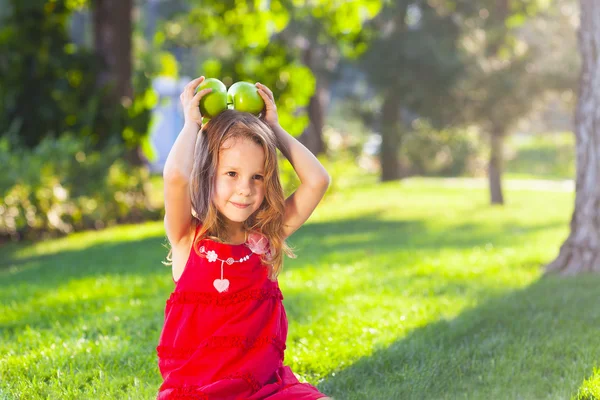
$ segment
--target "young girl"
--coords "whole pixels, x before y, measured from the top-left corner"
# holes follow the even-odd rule
[[[279,400],[290,399],[307,400],[328,399],[312,385],[298,381],[289,367],[283,365],[287,326],[287,320],[277,279],[283,263],[283,253],[294,256],[284,241],[307,220],[327,190],[330,180],[328,173],[313,155],[279,125],[273,94],[266,86],[257,83],[256,87],[266,105],[262,118],[232,110],[226,110],[202,126],[198,101],[212,89],[193,92],[205,77],[199,77],[188,84],[180,97],[184,110],[185,124],[168,156],[164,169],[165,201],[165,229],[171,248],[172,273],[176,286],[166,303],[165,320],[157,348],[159,369],[164,380],[159,389],[158,399]],[[292,164],[301,182],[294,194],[284,200],[277,167],[277,146]]]

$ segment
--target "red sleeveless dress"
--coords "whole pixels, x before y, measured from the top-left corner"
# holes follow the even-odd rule
[[[282,301],[283,297],[277,282],[268,279],[266,267],[261,264],[260,256],[251,252],[248,246],[223,244],[205,238],[199,245],[202,256],[198,255],[192,246],[184,271],[166,303],[164,323],[157,348],[158,366],[163,379],[156,399],[249,400],[316,400],[325,396],[312,385],[298,381],[289,367],[283,365],[284,354],[288,323]],[[228,287],[224,291],[224,280],[230,281]],[[229,264],[227,259],[240,261]]]

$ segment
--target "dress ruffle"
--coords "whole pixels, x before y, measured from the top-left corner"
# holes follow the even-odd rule
[[[198,350],[206,347],[221,348],[227,348],[238,347],[246,350],[262,346],[271,345],[275,347],[281,354],[282,359],[286,347],[285,342],[272,334],[267,336],[260,336],[255,338],[251,338],[244,336],[214,336],[205,341],[198,346],[190,347],[176,347],[160,345],[156,348],[159,357],[165,359],[184,359],[189,357]]]
[[[197,304],[223,306],[227,306],[253,300],[260,301],[272,298],[282,300],[283,296],[280,289],[276,287],[265,289],[251,289],[239,292],[229,293],[215,293],[191,291],[177,291],[172,293],[167,301],[167,305],[176,304]]]

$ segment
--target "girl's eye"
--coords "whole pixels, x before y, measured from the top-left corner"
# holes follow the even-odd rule
[[[254,179],[258,180],[262,180],[265,178],[261,175],[256,175],[255,174]]]
[[[225,174],[231,177],[235,177],[237,174],[237,173],[233,171],[230,171]]]

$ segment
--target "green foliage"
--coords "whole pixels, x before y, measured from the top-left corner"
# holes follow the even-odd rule
[[[94,151],[90,140],[82,140],[67,134],[56,140],[45,138],[32,150],[11,146],[7,138],[0,138],[0,160],[7,170],[0,179],[0,226],[0,236],[9,236],[13,239],[32,239],[44,235],[54,236],[81,230],[109,226],[117,223],[138,221],[158,217],[159,211],[152,208],[147,199],[149,172],[144,168],[133,168],[123,160],[124,150],[122,145],[113,142],[101,151]]]
[[[469,59],[464,77],[459,88],[457,100],[462,106],[461,117],[463,123],[479,125],[485,131],[500,134],[508,133],[517,121],[528,114],[543,93],[553,90],[559,91],[574,90],[576,86],[576,77],[573,59],[575,55],[551,45],[558,40],[570,48],[570,40],[564,41],[566,35],[573,29],[561,14],[561,4],[549,5],[557,1],[539,0],[528,2],[510,2],[508,10],[495,12],[498,2],[490,1],[479,6],[487,18],[471,18],[463,34],[463,47]]]
[[[586,379],[576,395],[571,398],[574,400],[600,400],[600,368],[594,368],[594,372],[592,376],[588,379]]]
[[[189,7],[181,9],[167,21],[163,22],[163,29],[159,29],[156,39],[157,45],[165,49],[178,46],[192,47],[207,57],[200,59],[191,73],[219,79],[228,86],[238,81],[260,82],[266,85],[274,92],[281,123],[292,135],[299,135],[308,123],[305,113],[298,113],[298,109],[306,105],[314,91],[314,78],[309,69],[297,62],[285,43],[274,39],[273,35],[285,28],[289,20],[289,15],[279,0],[271,1],[267,10],[263,2],[228,1],[206,1],[202,7]],[[201,38],[200,46],[197,38]]]
[[[198,38],[202,38],[209,57],[203,61],[197,73],[221,79],[226,85],[242,80],[264,83],[273,90],[280,115],[280,122],[292,135],[300,135],[309,122],[304,109],[315,91],[314,69],[321,69],[327,60],[315,60],[308,64],[302,59],[300,41],[307,41],[309,46],[327,45],[348,56],[354,56],[364,51],[364,36],[361,28],[364,21],[377,13],[381,5],[380,0],[365,0],[357,2],[341,2],[319,1],[309,3],[285,0],[272,0],[266,8],[264,1],[249,2],[228,0],[205,2],[202,7],[192,7],[164,24],[166,33],[159,33],[159,41],[166,46],[173,45],[197,47]]]
[[[139,144],[146,135],[152,104],[148,90],[151,69],[146,62],[143,69],[138,67],[145,60],[136,58],[137,67],[133,79],[134,91],[137,95],[133,102],[114,101],[110,86],[98,86],[97,80],[103,64],[90,49],[79,47],[70,41],[67,30],[70,15],[74,10],[82,7],[84,2],[75,0],[8,0],[9,10],[0,21],[0,111],[0,132],[10,137],[11,142],[34,148],[45,136],[56,137],[67,134],[91,138],[92,143],[100,147],[113,137],[120,138],[131,148]]]
[[[438,126],[452,121],[455,116],[458,105],[453,102],[453,89],[464,71],[465,56],[459,45],[461,30],[457,21],[460,14],[439,12],[443,5],[436,3],[404,0],[387,4],[367,28],[376,31],[367,51],[360,58],[360,66],[366,72],[368,81],[381,96],[386,95],[386,102],[392,97],[398,100],[399,104]]]
[[[313,49],[324,48],[326,56],[321,59],[314,59],[310,61],[311,67],[321,73],[325,70],[333,68],[332,64],[334,60],[338,53],[347,58],[356,58],[366,50],[368,40],[374,32],[364,29],[366,22],[374,17],[380,10],[382,6],[382,0],[337,1],[321,0],[307,2],[301,1],[285,0],[285,7],[292,17],[289,26],[286,30],[285,35],[292,38],[288,44],[293,47],[298,45],[292,41],[301,38],[308,42],[304,45]]]
[[[173,21],[177,24],[189,23],[197,36],[189,39],[195,42],[199,37],[206,41],[217,37],[226,38],[235,49],[262,48],[268,46],[271,35],[284,29],[289,21],[289,14],[280,0],[272,0],[268,2],[258,1],[218,0],[204,1],[201,7],[192,7],[185,11],[184,19]],[[177,40],[186,39],[181,37]],[[186,35],[182,30],[181,34]]]
[[[134,71],[132,78],[132,84],[134,93],[134,97],[132,101],[121,105],[126,113],[124,124],[116,133],[120,133],[119,137],[128,149],[133,149],[140,145],[144,148],[150,146],[149,127],[152,115],[152,111],[158,102],[158,95],[154,90],[151,85],[153,77],[159,72],[165,73],[178,74],[169,58],[161,58],[160,62],[155,59],[151,50],[139,51],[136,55],[133,67]]]
[[[308,123],[308,118],[305,112],[300,113],[299,109],[307,105],[314,91],[315,85],[315,78],[308,68],[295,61],[285,49],[284,43],[273,41],[268,47],[252,49],[242,52],[236,52],[226,59],[210,59],[205,62],[201,71],[210,77],[219,77],[228,87],[234,82],[241,81],[260,82],[266,85],[273,91],[278,111],[280,124],[291,134],[295,136],[300,135]]]
[[[160,68],[157,75],[160,76],[170,77],[174,79],[179,79],[179,67],[176,58],[172,54],[163,51],[159,53],[159,60]]]
[[[340,54],[350,57],[356,56],[365,50],[366,37],[362,29],[364,22],[374,16],[381,7],[381,0],[365,0],[349,2],[277,0],[267,2],[259,1],[205,1],[200,8],[193,3],[178,9],[156,34],[156,42],[164,48],[175,47],[186,47],[194,50],[194,56],[199,53],[199,60],[193,73],[220,79],[228,86],[237,81],[261,82],[273,90],[279,111],[281,124],[294,136],[300,135],[309,123],[305,107],[315,91],[315,74],[322,73],[325,68],[333,69]],[[312,61],[304,60],[303,53],[307,48],[326,47],[329,57],[313,57]]]
[[[91,135],[95,126],[107,127],[114,117],[106,118],[113,110],[109,110],[103,115],[98,97],[94,95],[95,89],[95,79],[99,64],[94,56],[88,50],[79,48],[69,41],[66,28],[70,11],[66,1],[22,1],[10,0],[11,12],[4,17],[0,26],[0,121],[0,132],[11,132],[13,141],[17,140],[26,146],[33,147],[46,135],[57,136],[67,131],[84,131]]]

